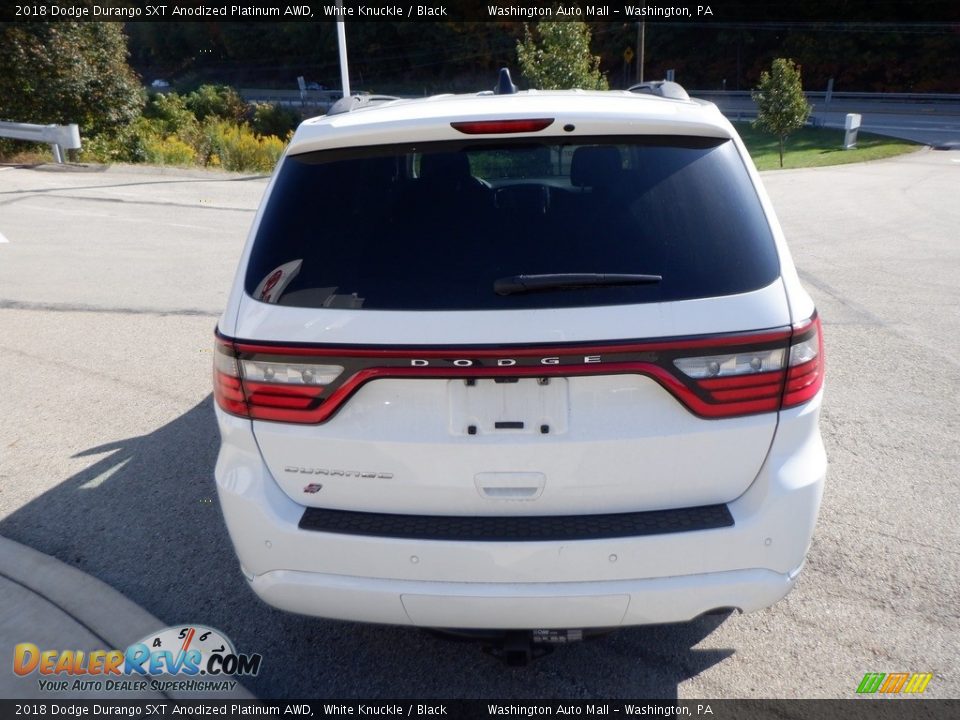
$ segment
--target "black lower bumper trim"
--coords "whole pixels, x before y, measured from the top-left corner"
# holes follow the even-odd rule
[[[734,526],[734,521],[726,505],[711,505],[689,508],[631,513],[554,516],[436,516],[354,512],[307,507],[299,523],[299,529],[337,534],[424,540],[509,542],[542,541],[565,541],[645,536],[713,529]]]

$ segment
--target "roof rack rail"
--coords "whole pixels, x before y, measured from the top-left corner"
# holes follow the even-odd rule
[[[402,99],[394,96],[383,95],[357,94],[342,98],[334,103],[327,112],[327,115],[333,115],[346,113],[373,103],[385,102]]]
[[[629,92],[641,94],[648,94],[678,100],[690,100],[689,96],[685,89],[679,84],[675,82],[667,80],[659,80],[640,83],[627,88]]]

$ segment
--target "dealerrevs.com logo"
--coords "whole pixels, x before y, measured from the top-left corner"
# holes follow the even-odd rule
[[[230,676],[254,676],[258,674],[262,660],[261,654],[238,654],[230,640],[217,630],[199,625],[170,626],[121,650],[115,649],[85,652],[81,650],[40,649],[36,644],[27,642],[17,644],[14,649],[13,670],[17,676],[26,677],[36,674],[41,691],[187,691],[231,691],[238,685]]]

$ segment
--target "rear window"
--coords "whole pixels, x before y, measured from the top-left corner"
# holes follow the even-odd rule
[[[749,177],[732,141],[710,138],[633,136],[625,138],[491,140],[322,151],[289,156],[283,162],[256,236],[246,276],[246,291],[258,300],[290,306],[388,310],[485,310],[594,306],[672,301],[735,294],[762,288],[778,277],[779,265],[772,235]],[[519,275],[590,274],[659,274],[660,282],[600,287],[559,287],[533,292],[495,293],[495,281]]]

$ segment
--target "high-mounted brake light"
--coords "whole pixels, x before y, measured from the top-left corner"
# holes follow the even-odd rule
[[[503,134],[533,132],[538,132],[548,127],[554,122],[554,118],[540,118],[534,119],[488,120],[480,121],[452,122],[450,126],[462,133],[471,135],[484,134]]]

